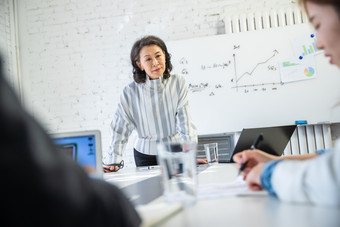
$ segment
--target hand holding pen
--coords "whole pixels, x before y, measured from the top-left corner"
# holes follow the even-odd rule
[[[255,150],[259,143],[259,142],[263,140],[263,135],[261,132],[256,139],[254,141],[250,148],[250,150]],[[238,175],[240,175],[240,173],[244,170],[247,165],[249,161],[248,160],[246,161],[243,163],[242,163],[240,168],[239,171]]]

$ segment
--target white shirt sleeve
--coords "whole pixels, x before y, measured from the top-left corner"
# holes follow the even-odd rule
[[[127,104],[126,97],[122,95],[114,118],[111,123],[111,138],[112,138],[109,150],[104,155],[103,160],[104,164],[119,163],[122,159],[128,139],[135,127],[128,113],[129,111],[129,105]]]
[[[197,134],[197,130],[192,120],[189,109],[188,92],[188,91],[184,78],[180,78],[181,90],[180,88],[178,106],[176,120],[176,127],[182,141],[192,141],[197,143],[198,141]]]
[[[312,159],[304,161],[292,160],[286,160],[278,163],[273,173],[271,181],[276,194],[280,200],[292,202],[310,203],[320,205],[340,206],[340,146],[336,147],[338,148]]]

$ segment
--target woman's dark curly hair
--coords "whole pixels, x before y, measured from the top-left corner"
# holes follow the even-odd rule
[[[136,62],[140,62],[140,58],[139,56],[141,49],[145,46],[156,45],[161,48],[165,55],[166,64],[166,68],[163,74],[163,78],[166,79],[170,77],[170,73],[172,69],[171,59],[171,55],[168,53],[167,48],[164,42],[159,38],[155,36],[146,36],[136,41],[132,47],[130,56],[132,67],[133,65],[133,77],[135,82],[138,83],[145,83],[146,79],[146,73],[139,68]]]

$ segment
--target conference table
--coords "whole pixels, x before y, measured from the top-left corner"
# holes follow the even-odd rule
[[[197,167],[198,173],[198,189],[205,189],[202,194],[198,193],[198,197],[196,203],[188,205],[179,205],[166,203],[162,195],[161,174],[160,166],[138,168],[134,167],[126,168],[114,173],[104,173],[104,180],[114,184],[120,188],[137,208],[138,211],[143,210],[144,226],[162,226],[166,227],[181,226],[212,226],[216,227],[221,226],[253,226],[270,227],[277,226],[281,227],[304,226],[308,227],[319,226],[327,227],[340,226],[340,208],[317,206],[309,204],[301,204],[282,202],[275,197],[269,195],[264,191],[256,192],[252,192],[245,188],[235,190],[229,186],[234,184],[237,177],[238,170],[236,164],[232,163],[223,164],[216,163],[208,165],[200,165]],[[224,193],[214,189],[220,186],[225,188],[230,193]],[[150,221],[159,213],[164,217]],[[159,211],[166,210],[169,210],[167,215]]]

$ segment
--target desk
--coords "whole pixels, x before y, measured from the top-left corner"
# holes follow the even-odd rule
[[[169,227],[178,226],[212,226],[216,227],[221,226],[253,226],[270,227],[277,226],[281,227],[300,226],[312,227],[321,226],[330,227],[335,226],[340,227],[340,209],[300,204],[284,203],[273,197],[261,193],[257,195],[241,196],[233,196],[211,199],[199,200],[192,206],[185,207],[179,212],[160,223],[159,226]],[[141,171],[135,168],[122,170],[116,173],[104,174],[104,179],[117,185],[124,191],[124,188],[129,185],[137,185],[146,180],[155,177],[159,177],[160,173],[159,166],[153,169]],[[199,185],[222,182],[232,182],[237,174],[236,164],[216,164],[210,166],[198,174],[198,179]],[[149,204],[161,203],[162,199],[161,193],[159,196],[153,196],[154,198]],[[147,189],[151,194],[154,186],[150,184]]]

